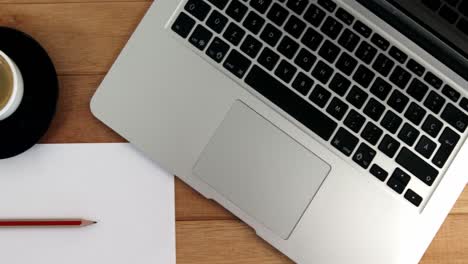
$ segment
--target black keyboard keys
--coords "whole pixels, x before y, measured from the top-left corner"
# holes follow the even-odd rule
[[[331,93],[320,85],[317,84],[312,92],[309,97],[310,100],[318,106],[322,108],[325,107],[325,106],[331,97]]]
[[[415,176],[428,186],[432,186],[432,185],[439,173],[437,169],[434,168],[425,161],[405,147],[404,146],[396,158],[396,162]]]
[[[296,13],[300,15],[304,10],[306,7],[308,3],[308,0],[288,0],[287,5],[288,9],[289,8]]]
[[[311,4],[310,6],[304,15],[305,20],[312,24],[312,25],[316,27],[320,26],[326,15],[326,13],[320,8],[314,4]]]
[[[465,113],[460,110],[455,106],[453,104],[449,103],[444,110],[441,115],[442,119],[444,120],[452,126],[462,133],[464,133],[466,129],[468,122],[468,117]]]
[[[424,104],[427,108],[436,114],[438,114],[441,110],[446,101],[444,98],[435,92],[433,91],[431,91],[425,101]]]
[[[378,121],[382,115],[385,110],[385,106],[373,98],[371,98],[364,109],[364,113],[368,116],[375,121]]]
[[[442,93],[446,96],[451,100],[455,102],[457,102],[461,96],[459,92],[458,92],[454,89],[448,85],[445,85],[442,91]]]
[[[388,181],[387,184],[392,189],[399,194],[402,194],[404,190],[408,184],[411,179],[411,177],[405,173],[405,172],[398,168],[397,168],[392,175]]]
[[[215,37],[215,38],[207,49],[206,54],[215,61],[219,63],[220,62],[221,62],[226,55],[230,48],[228,44],[222,40],[217,37]]]
[[[422,136],[415,148],[416,151],[426,158],[429,159],[432,155],[437,147],[436,143],[435,143],[426,136]]]
[[[221,10],[223,10],[227,4],[229,0],[207,0],[210,2]]]
[[[206,23],[207,26],[217,33],[221,33],[222,31],[225,27],[228,21],[228,19],[223,15],[216,10],[214,10],[209,17]]]
[[[286,23],[284,27],[285,31],[292,35],[293,37],[298,38],[300,37],[306,27],[306,23],[301,20],[294,15],[292,15]]]
[[[422,101],[422,100],[428,91],[429,90],[428,86],[417,79],[413,79],[407,90],[407,93],[412,97],[418,101]]]
[[[224,38],[231,43],[236,46],[238,45],[244,36],[246,32],[241,28],[234,23],[231,22],[227,28],[223,35]]]
[[[346,98],[346,100],[358,109],[361,109],[368,97],[368,94],[358,87],[357,86],[353,86],[351,90],[348,94]]]
[[[380,35],[376,33],[375,32],[371,39],[372,44],[373,43],[379,48],[384,51],[386,51],[389,47],[390,46],[390,42],[384,38]]]
[[[348,25],[351,25],[354,21],[355,17],[348,12],[342,8],[339,8],[336,13],[336,17],[343,22]]]
[[[250,3],[250,7],[251,5],[254,9],[263,14],[263,12],[264,14],[272,2],[274,0],[251,0]]]
[[[432,161],[437,167],[441,168],[445,165],[449,158],[452,152],[460,139],[460,136],[455,132],[449,128],[448,127],[444,129],[444,130],[438,141],[441,144]]]
[[[388,172],[387,172],[382,168],[376,164],[372,165],[372,166],[370,170],[370,173],[376,177],[378,179],[383,182],[385,181],[388,176]]]
[[[360,21],[356,21],[353,27],[353,29],[364,37],[367,38],[371,35],[372,31],[369,27]]]
[[[356,133],[360,133],[359,132],[363,126],[366,120],[363,116],[353,109],[348,113],[348,114],[345,120],[344,121],[345,126],[349,127],[348,128]]]
[[[339,73],[338,74],[337,72],[330,83],[329,88],[338,94],[338,95],[343,96],[345,95],[351,85],[351,81],[349,80]]]
[[[346,104],[342,101],[336,97],[334,98],[333,98],[327,109],[327,112],[338,120],[344,119],[343,118],[349,108],[347,104]]]
[[[355,81],[363,87],[367,89],[375,77],[375,73],[365,66],[364,65],[360,65],[356,71],[353,77],[354,82]]]
[[[189,42],[200,50],[204,50],[210,41],[213,35],[210,31],[203,26],[202,25],[198,25],[192,34],[189,39]]]
[[[377,153],[370,147],[364,143],[361,143],[361,144],[355,153],[353,157],[353,161],[354,161],[363,168],[365,169],[369,168],[370,165],[374,159]]]
[[[357,46],[361,38],[350,30],[349,29],[345,29],[345,30],[338,40],[338,43],[344,48],[350,52],[353,52]]]
[[[335,19],[333,17],[329,16],[325,21],[321,28],[321,31],[326,35],[332,39],[335,40],[343,29],[343,25]]]
[[[415,128],[409,124],[407,123],[405,123],[398,135],[399,140],[400,139],[408,145],[412,147],[420,134],[420,132]]]
[[[249,56],[249,57],[254,58],[257,56],[260,51],[262,47],[262,43],[250,35],[248,35],[243,42],[240,48],[243,52]]]
[[[431,72],[427,72],[424,78],[424,79],[428,84],[437,89],[439,89],[442,85],[443,81],[432,73]]]
[[[379,54],[376,59],[372,66],[372,68],[381,74],[385,77],[387,77],[393,68],[395,64],[394,61],[389,58],[383,54]]]
[[[272,7],[268,13],[267,16],[268,20],[269,19],[278,26],[282,26],[289,14],[289,13],[287,10],[277,3],[274,3]],[[260,1],[262,0],[258,0]]]
[[[402,89],[405,89],[411,78],[411,74],[405,70],[400,66],[397,66],[393,72],[390,77],[390,81]]]
[[[285,82],[288,83],[292,80],[293,77],[297,70],[298,69],[285,60],[282,60],[275,71],[275,75]]]
[[[323,8],[329,12],[334,12],[335,8],[336,10],[337,5],[334,1],[330,0],[318,0],[318,4],[323,7]]]
[[[316,60],[316,56],[311,53],[307,50],[303,48],[299,51],[299,52],[295,59],[295,63],[304,70],[308,72],[312,67]]]
[[[334,147],[336,148],[345,155],[349,157],[352,153],[356,147],[359,142],[359,139],[355,136],[343,128],[340,128],[331,142]]]
[[[284,36],[279,45],[278,46],[277,50],[286,57],[290,59],[292,59],[294,55],[295,55],[299,47],[299,44],[288,36]]]
[[[401,113],[405,108],[409,101],[409,98],[403,94],[399,91],[398,90],[394,90],[387,103],[387,104],[398,112]]]
[[[314,83],[315,82],[306,75],[301,72],[296,76],[296,77],[292,84],[292,87],[297,91],[303,95],[307,95]]]
[[[236,21],[239,22],[241,21],[247,12],[248,11],[248,7],[243,4],[238,0],[232,0],[227,9],[226,10],[226,14]]]
[[[278,42],[282,34],[281,31],[272,25],[271,24],[267,24],[262,32],[260,36],[261,39],[270,45],[274,47]]]
[[[313,51],[316,51],[322,42],[324,38],[322,35],[313,29],[312,28],[308,28],[306,32],[302,38],[301,41],[306,46]]]
[[[265,47],[261,53],[258,59],[258,62],[263,66],[269,70],[272,70],[275,66],[279,60],[280,56],[274,52],[274,51],[267,47]]]
[[[422,126],[423,131],[424,131],[434,138],[436,138],[439,134],[443,126],[443,123],[435,117],[432,115],[428,115]]]
[[[414,124],[418,126],[421,123],[427,112],[423,108],[418,105],[412,102],[405,113],[405,117],[409,120]]]
[[[463,98],[460,103],[460,107],[464,109],[464,110],[468,112],[468,100],[467,98]]]
[[[242,25],[254,34],[258,34],[260,30],[263,26],[265,22],[265,20],[256,13],[251,11],[247,16]]]
[[[328,40],[326,40],[324,44],[322,46],[319,51],[319,55],[327,61],[331,63],[332,64],[334,63],[340,52],[340,48]]]
[[[377,53],[377,49],[376,49],[368,43],[365,41],[363,41],[360,45],[356,52],[356,56],[360,59],[367,64],[370,64],[376,55]]]
[[[247,70],[250,66],[251,65],[251,61],[246,57],[237,51],[236,50],[232,50],[226,59],[223,65],[226,69],[235,75],[239,78],[242,78],[245,74]]]
[[[190,17],[186,14],[184,13],[180,13],[180,14],[175,21],[171,28],[175,32],[179,35],[184,38],[186,38],[195,25],[195,20]]]
[[[385,115],[381,122],[381,124],[385,129],[394,134],[395,134],[401,125],[403,121],[398,115],[389,110]]]
[[[412,59],[410,59],[407,64],[407,67],[410,71],[419,76],[422,77],[425,71],[425,68],[420,64],[414,60]]]
[[[405,63],[408,58],[408,55],[399,49],[393,46],[389,51],[389,55],[400,63],[403,64]]]
[[[356,59],[349,55],[349,54],[345,52],[344,51],[336,63],[336,67],[344,73],[349,76],[350,76],[356,67],[358,63]]]
[[[383,101],[385,101],[392,88],[392,86],[384,80],[382,78],[378,77],[375,81],[370,90],[370,92],[376,96],[378,98]]]
[[[361,134],[361,137],[368,142],[373,145],[376,145],[383,133],[382,129],[378,128],[377,126],[370,122],[368,122],[363,131]]]
[[[191,14],[196,18],[201,21],[203,21],[206,17],[211,9],[211,6],[205,2],[201,0],[189,0],[186,4],[184,8],[185,10]]]
[[[410,189],[408,189],[405,194],[404,196],[406,200],[407,200],[415,206],[418,208],[422,201],[422,197],[420,196],[412,190]]]
[[[322,61],[319,61],[314,68],[311,75],[324,84],[326,84],[330,79],[334,71],[333,68],[332,68]]]
[[[393,158],[400,147],[401,145],[399,142],[390,136],[389,135],[385,135],[385,136],[379,145],[379,150],[383,152],[386,155],[391,158]]]

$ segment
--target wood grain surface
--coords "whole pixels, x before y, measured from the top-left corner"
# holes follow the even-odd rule
[[[89,100],[111,65],[150,5],[152,1],[134,0],[0,0],[0,25],[16,28],[29,34],[38,40],[49,52],[58,70],[61,89],[58,113],[49,132],[43,139],[43,143],[121,142],[125,140],[91,116],[89,108]],[[214,202],[205,199],[177,179],[176,185],[177,251],[178,263],[190,264],[195,263],[291,263],[287,258],[256,236],[252,230]],[[468,189],[466,189],[447,219],[422,260],[421,264],[460,263],[468,263]]]

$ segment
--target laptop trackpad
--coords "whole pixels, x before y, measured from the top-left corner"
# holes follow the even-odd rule
[[[331,167],[318,157],[243,103],[237,100],[230,110],[201,155],[194,169],[194,173],[250,216],[284,239],[288,238],[329,172]]]

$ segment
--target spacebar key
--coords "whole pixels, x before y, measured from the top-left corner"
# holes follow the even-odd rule
[[[254,65],[244,81],[255,90],[264,96],[294,118],[326,141],[328,141],[337,127],[337,123],[310,104],[301,97],[295,93],[265,71],[256,65]]]

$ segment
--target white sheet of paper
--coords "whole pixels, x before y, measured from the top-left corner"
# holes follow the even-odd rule
[[[54,228],[36,229],[19,228],[11,229],[0,229],[0,263],[17,264],[84,264],[88,263],[105,264],[126,264],[133,263],[144,264],[175,263],[174,178],[156,165],[128,144],[66,144],[62,145],[39,145],[20,156],[6,160],[0,160],[0,218],[68,218],[81,217],[98,221],[96,225],[74,229]]]

